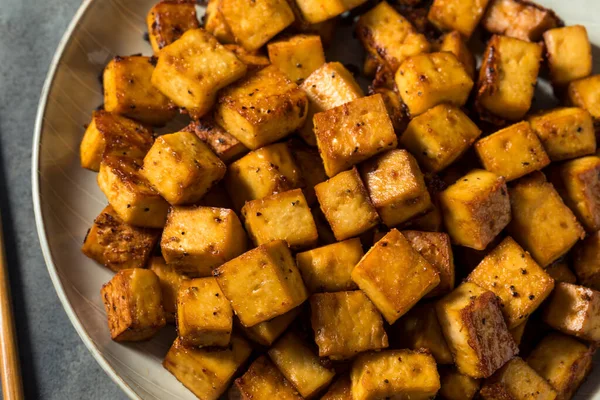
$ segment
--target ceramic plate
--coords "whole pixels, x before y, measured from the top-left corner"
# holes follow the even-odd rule
[[[111,278],[112,273],[84,256],[80,250],[81,243],[92,222],[106,204],[106,199],[96,185],[96,174],[81,168],[79,164],[79,145],[92,111],[103,102],[99,77],[105,65],[113,56],[140,53],[151,56],[151,48],[144,39],[146,14],[157,0],[85,0],[59,45],[42,92],[36,123],[32,162],[33,184],[33,198],[40,241],[50,275],[61,301],[75,328],[100,365],[123,389],[131,398],[158,399],[194,399],[193,395],[160,365],[175,335],[173,329],[164,329],[157,337],[145,343],[119,344],[111,341],[99,292],[102,285]],[[554,9],[569,24],[582,24],[586,26],[593,43],[600,47],[600,4],[595,0],[546,0],[539,3]],[[357,46],[349,49],[345,40],[351,32],[338,31],[337,37],[342,45],[334,46],[327,58],[361,65],[362,50]],[[592,399],[600,380],[600,367],[579,392],[578,398]],[[600,54],[595,46],[595,73],[600,73]]]

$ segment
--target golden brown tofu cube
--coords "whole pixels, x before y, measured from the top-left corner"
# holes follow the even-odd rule
[[[359,238],[351,239],[310,250],[296,255],[296,262],[307,288],[311,292],[330,292],[345,291],[357,289],[356,285],[351,278],[351,271],[360,260],[364,254],[361,242]]]
[[[475,59],[471,51],[468,47],[460,32],[454,30],[444,35],[437,51],[453,53],[456,57],[463,65],[467,73],[471,78],[475,78]]]
[[[465,246],[478,250],[483,250],[508,224],[511,220],[511,209],[504,178],[491,172],[476,169],[461,178],[455,183],[439,194],[439,199],[445,226],[454,244]]]
[[[105,154],[123,155],[132,157],[141,158],[145,155],[150,148],[154,140],[151,130],[141,124],[116,114],[101,110],[102,111],[94,111],[91,122],[86,129],[85,133],[80,146],[80,151],[81,167],[98,172],[102,159]]]
[[[480,396],[485,400],[498,400],[506,398],[517,400],[539,399],[540,400],[554,400],[557,394],[550,384],[533,369],[520,357],[515,357],[504,365],[502,368],[486,381],[480,392]]]
[[[315,186],[315,192],[319,202],[320,208],[332,229],[336,239],[340,241],[362,234],[379,223],[379,217],[376,210],[370,200],[366,189],[355,167],[351,170],[342,172],[326,181]]]
[[[563,24],[553,11],[545,8],[533,2],[520,0],[492,0],[482,21],[483,27],[489,32],[516,38],[527,41],[536,42],[542,39],[543,32]]]
[[[271,64],[269,58],[258,50],[256,51],[247,51],[241,46],[234,44],[226,44],[224,47],[228,49],[234,53],[242,62],[246,64],[248,69],[248,73],[252,73],[257,71]]]
[[[388,350],[384,351],[367,353],[359,356],[353,363],[351,371],[352,395],[353,400],[375,400],[384,398],[407,399],[425,399],[434,398],[440,388],[440,380],[435,361],[431,355],[425,352],[406,350]]]
[[[596,140],[593,121],[588,111],[577,107],[571,107],[569,108],[561,108],[540,113],[533,116],[528,119],[534,132],[537,134],[543,145],[547,154],[552,161],[561,161],[595,153],[596,149]]]
[[[193,119],[198,119],[205,115],[212,107],[215,102],[217,91],[244,76],[247,70],[246,65],[236,57],[234,53],[219,44],[216,38],[202,28],[187,31],[176,41],[161,50],[156,67],[152,75],[152,84],[178,106],[186,110]]]
[[[224,177],[226,170],[226,166],[194,133],[181,131],[176,133],[164,135],[157,138],[150,150],[144,158],[143,166],[141,173],[150,183],[156,191],[172,205],[192,204],[197,202],[208,192],[210,188]]]
[[[307,297],[307,292],[286,241],[278,240],[255,248],[224,264],[215,270],[213,274],[226,297],[230,302],[235,313],[245,327],[250,327],[284,314],[304,302]]]
[[[254,150],[276,141],[286,136],[303,125],[306,118],[308,103],[306,95],[296,84],[291,81],[273,64],[260,70],[220,92],[215,118],[218,123],[247,147]]]
[[[397,229],[393,229],[370,249],[352,271],[352,278],[374,303],[388,322],[392,324],[412,307],[424,296],[439,284],[440,280],[438,271],[417,252],[406,238]]]
[[[148,339],[155,335],[166,323],[162,303],[161,288],[156,274],[150,270],[138,268],[120,270],[116,273],[111,280],[102,287],[101,294],[108,320],[108,326],[112,339],[116,341],[139,341]]]
[[[351,385],[351,381],[349,376],[345,375],[336,380],[329,388],[327,392],[321,397],[321,400],[352,400]]]
[[[161,233],[160,230],[134,227],[125,223],[116,213],[110,204],[97,216],[92,226],[87,233],[82,248],[82,253],[115,272],[123,269],[136,268],[144,268],[157,243]]]
[[[550,159],[546,153],[542,144],[528,122],[524,121],[500,130],[493,134],[485,137],[479,140],[474,147],[481,162],[485,169],[503,177],[508,181],[516,179],[536,170],[540,170],[550,164]]]
[[[428,20],[438,28],[443,31],[458,31],[464,38],[469,39],[482,18],[488,4],[489,0],[435,0],[429,10],[428,16]]]
[[[178,271],[196,277],[203,277],[210,276],[213,269],[226,262],[240,255],[246,250],[247,238],[240,221],[236,214],[231,210],[227,209],[207,207],[179,207],[171,207],[161,239],[161,249],[166,262],[175,266]]]
[[[151,185],[141,172],[142,160],[125,156],[108,155],[103,158],[97,178],[98,185],[115,211],[125,223],[136,226],[152,228],[162,228],[166,221],[169,205]]]
[[[549,296],[554,287],[554,281],[511,237],[507,237],[485,257],[481,263],[469,274],[467,280],[495,293],[498,297],[509,329],[514,328],[524,322],[527,317]]]
[[[184,32],[191,29],[195,29],[199,27],[199,23],[194,2],[184,1],[162,0],[153,7],[149,12],[146,20],[150,43],[155,54],[159,53],[161,49],[179,39]]]
[[[303,400],[303,398],[272,362],[267,356],[263,355],[253,362],[245,374],[236,380],[229,393],[229,399],[241,400],[266,399],[297,400]]]
[[[383,1],[361,16],[357,23],[356,30],[357,36],[367,51],[375,56],[379,57],[391,71],[396,71],[400,65],[407,57],[423,53],[430,52],[430,45],[425,36],[417,32],[411,23],[400,14],[391,6],[387,2]]]
[[[315,333],[315,341],[319,348],[319,356],[334,359],[348,359],[361,352],[388,348],[388,338],[383,326],[383,320],[381,315],[373,304],[361,290],[341,292],[313,294],[310,298],[311,316],[311,322],[312,328]]]
[[[529,252],[534,259],[541,267],[545,267],[566,253],[579,239],[583,238],[585,234],[583,229],[569,208],[565,205],[557,192],[551,184],[547,182],[542,172],[534,172],[520,179],[510,187],[509,194],[511,206],[512,220],[508,227],[508,232],[523,248]]]
[[[499,302],[493,292],[485,290],[474,284],[466,282],[462,284],[436,304],[436,310],[441,327],[459,372],[474,378],[487,378],[518,353],[518,348],[504,321]]]
[[[439,368],[441,387],[438,395],[441,399],[448,400],[472,400],[479,391],[480,381],[469,376],[462,374],[453,366]]]
[[[235,38],[219,9],[219,4],[220,0],[209,0],[206,5],[205,14],[203,18],[204,25],[204,29],[211,34],[222,44],[231,44],[235,43]]]
[[[296,189],[291,191],[275,194],[258,200],[248,201],[242,209],[242,214],[245,226],[249,236],[257,247],[274,240],[285,240],[292,249],[302,249],[314,246],[318,239],[318,234],[312,214],[301,189]]]
[[[302,19],[311,24],[321,23],[331,19],[364,3],[367,0],[297,0],[296,4],[299,9]]]
[[[300,313],[302,307],[297,307],[282,315],[280,315],[268,321],[262,322],[251,327],[245,327],[239,323],[240,328],[246,336],[255,342],[264,346],[271,346],[279,336],[284,333]]]
[[[327,180],[327,176],[321,158],[317,149],[307,145],[299,139],[293,139],[288,142],[288,145],[299,168],[304,182],[303,192],[309,205],[312,206],[317,203],[317,200],[314,187],[318,184]]]
[[[543,35],[551,78],[554,85],[559,86],[563,86],[574,80],[580,79],[589,76],[592,72],[592,51],[591,44],[588,37],[586,28],[581,25],[575,25],[566,27],[557,28],[546,31]]]
[[[545,268],[546,273],[552,277],[555,281],[555,283],[564,282],[575,284],[577,282],[577,278],[567,263],[563,260],[558,260],[551,264]],[[574,264],[576,269],[578,262],[577,257],[582,257],[584,253],[579,253],[584,245],[585,241],[575,251],[574,258]],[[582,262],[584,262],[593,264],[593,260],[587,260]],[[589,286],[593,288],[592,285],[583,283],[585,286]],[[581,277],[578,279],[582,279]],[[600,284],[598,287],[600,288]]]
[[[573,81],[569,83],[567,97],[568,102],[573,105],[580,107],[588,111],[594,120],[594,124],[598,124],[600,121],[600,75],[594,75],[589,77]]]
[[[595,290],[600,290],[600,232],[596,232],[589,235],[581,242],[575,248],[573,256],[573,267],[579,281],[583,285],[591,288]],[[572,279],[563,281],[570,283],[576,283],[576,279],[573,277]]]
[[[177,307],[177,296],[180,288],[183,283],[189,279],[186,276],[178,272],[174,266],[166,263],[162,257],[154,257],[150,259],[148,268],[156,274],[159,280],[162,295],[163,307],[167,322],[175,322]]]
[[[548,302],[545,306],[543,320],[549,326],[566,334],[572,335],[591,342],[595,342],[600,341],[600,292],[594,290],[586,287],[562,282],[557,284],[555,289],[550,297]]]
[[[545,378],[558,393],[557,399],[562,400],[566,400],[571,399],[573,395],[585,379],[592,369],[592,359],[594,351],[592,347],[585,345],[573,338],[559,333],[551,333],[542,340],[527,358],[527,362],[541,377]]]
[[[457,107],[447,104],[441,104],[430,109],[424,113],[412,119],[400,139],[400,145],[407,149],[412,153],[423,168],[431,172],[439,172],[457,160],[475,141],[481,134],[480,129]]]
[[[270,62],[281,70],[290,80],[299,84],[303,82],[310,74],[325,63],[325,57],[320,36],[316,35],[307,35],[301,34],[269,43],[267,47],[269,56]]]
[[[197,397],[203,400],[217,400],[224,393],[235,373],[251,354],[252,349],[247,341],[240,337],[233,335],[230,346],[224,349],[216,348],[198,348],[184,346],[179,338],[174,342],[164,359],[163,366]]]
[[[210,117],[206,117],[199,120],[193,121],[182,131],[192,132],[214,152],[223,162],[227,164],[236,160],[248,152],[248,149],[234,137],[221,127]]]

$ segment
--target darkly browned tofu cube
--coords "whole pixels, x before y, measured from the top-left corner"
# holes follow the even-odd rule
[[[179,38],[185,31],[199,27],[199,23],[194,2],[190,1],[185,1],[162,0],[153,7],[149,12],[146,19],[149,37],[154,53],[158,54],[162,48],[170,44]]]
[[[472,400],[478,392],[480,387],[480,380],[470,377],[459,372],[454,366],[450,367],[445,367],[441,366],[439,370],[441,385],[438,395],[441,399],[448,400]]]
[[[284,376],[267,356],[263,355],[253,362],[247,371],[240,378],[236,379],[229,393],[229,398],[237,400],[270,399],[293,400],[303,400],[303,398],[289,381]]]
[[[159,280],[154,272],[146,269],[134,268],[121,270],[107,283],[101,288],[101,295],[108,318],[108,325],[113,341],[139,341],[149,339],[161,329],[166,323],[162,303],[162,295]]]
[[[595,290],[600,290],[600,232],[596,232],[587,236],[586,239],[579,243],[574,250],[573,257],[573,268],[577,276],[577,280],[583,285],[591,288]],[[568,283],[576,283],[574,279]]]
[[[207,144],[214,153],[224,162],[228,164],[236,160],[249,151],[247,148],[233,136],[220,126],[210,117],[206,117],[199,120],[191,122],[183,131],[193,132],[202,141]]]

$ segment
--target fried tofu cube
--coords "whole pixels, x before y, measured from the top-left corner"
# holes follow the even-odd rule
[[[206,5],[205,14],[203,18],[204,25],[204,29],[211,34],[222,44],[231,44],[235,43],[235,38],[219,9],[219,4],[220,0],[209,0]]]
[[[327,180],[327,175],[324,168],[323,163],[319,154],[318,149],[307,145],[299,139],[292,139],[287,143],[300,170],[304,183],[303,192],[309,205],[312,206],[317,203],[317,200],[314,187],[318,184]]]
[[[459,372],[474,378],[487,378],[518,353],[518,348],[504,321],[499,302],[493,292],[484,289],[472,283],[467,282],[462,284],[436,304],[436,310],[441,327]]]
[[[573,284],[577,283],[577,278],[567,263],[563,260],[558,260],[545,268],[546,273],[552,277],[555,281],[555,283],[564,282]],[[584,242],[575,250],[574,261],[575,268],[577,268],[578,261],[577,258],[583,256],[580,252]],[[582,262],[587,262],[594,263],[590,259]],[[587,286],[594,288],[589,284],[583,284]]]
[[[583,238],[585,234],[583,229],[569,208],[565,205],[557,192],[541,172],[534,172],[520,179],[508,189],[511,205],[512,219],[508,227],[508,232],[524,249],[528,251],[540,267],[545,267],[566,253],[579,239]]]
[[[432,354],[438,364],[453,364],[453,360],[452,355],[443,335],[436,312],[434,303],[422,303],[415,306],[396,323],[392,327],[395,337],[399,338],[399,344],[401,348],[407,348],[415,350],[426,349]]]
[[[178,271],[196,277],[203,277],[210,276],[213,269],[226,262],[242,254],[246,250],[247,238],[239,219],[232,210],[219,208],[187,206],[171,207],[161,239],[161,249],[166,262],[175,266]]]
[[[472,400],[478,392],[480,387],[480,381],[469,376],[462,374],[453,366],[439,368],[440,379],[441,387],[438,396],[443,399],[448,400]]]
[[[588,37],[586,28],[581,25],[573,25],[575,26],[562,27],[548,30],[543,35],[551,78],[554,85],[559,87],[566,85],[571,81],[587,77],[592,73],[592,51],[591,44]]]
[[[337,240],[339,241],[360,235],[379,223],[379,217],[376,210],[370,200],[366,189],[355,167],[351,170],[342,172],[326,181],[315,186],[315,192],[319,202],[320,207],[332,230]]]
[[[481,130],[457,107],[447,104],[441,104],[428,110],[424,113],[412,119],[400,139],[400,145],[410,151],[422,167],[431,172],[439,172],[457,160],[475,141],[481,135]]]
[[[98,185],[119,217],[126,223],[135,226],[153,228],[162,228],[166,221],[169,205],[151,185],[141,172],[142,160],[126,156],[119,156],[111,155],[103,157],[97,178]]]
[[[128,341],[140,341],[149,339],[157,333],[166,323],[162,303],[161,288],[156,274],[150,270],[137,268],[119,270],[108,283],[104,284],[101,290],[101,295],[108,319],[108,326],[112,339],[119,342]]]
[[[188,280],[188,277],[178,272],[174,266],[166,263],[163,257],[151,257],[148,268],[156,274],[159,280],[162,296],[163,308],[167,322],[175,322],[177,307],[177,298],[179,290],[182,284]]]
[[[559,333],[551,333],[544,338],[530,354],[527,358],[527,363],[542,377],[547,380],[558,393],[557,399],[564,400],[571,399],[573,395],[591,371],[592,367],[592,359],[594,351],[592,347],[584,344],[573,338]]]
[[[216,92],[244,76],[247,70],[246,65],[231,52],[220,44],[215,37],[202,28],[188,30],[176,41],[162,49],[151,79],[152,84],[178,106],[186,110],[193,119],[198,119],[207,114],[215,102]]]
[[[367,0],[329,0],[325,1],[321,0],[297,0],[296,5],[299,9],[302,19],[311,24],[321,23],[331,19],[364,3]]]
[[[498,400],[508,398],[517,400],[536,399],[545,399],[552,400],[556,398],[557,394],[550,384],[533,369],[521,357],[515,357],[504,365],[502,368],[486,381],[480,392],[482,399],[487,400]]]
[[[467,73],[471,78],[475,78],[475,59],[471,51],[468,47],[467,44],[458,30],[454,30],[444,35],[437,51],[453,53],[456,57],[463,65]]]
[[[105,154],[123,155],[138,158],[143,158],[150,148],[154,140],[151,130],[141,124],[114,113],[101,110],[93,112],[91,122],[86,129],[85,133],[80,146],[80,154],[81,166],[96,172],[99,171],[101,161]]]
[[[385,398],[400,398],[423,399],[434,398],[440,388],[440,380],[435,361],[433,357],[425,352],[406,350],[388,350],[368,353],[361,355],[353,362],[351,371],[352,395],[354,400],[373,400]]]
[[[557,284],[544,310],[543,320],[551,327],[566,334],[572,335],[591,342],[595,342],[600,341],[600,292],[594,290],[586,287],[562,282]]]
[[[243,144],[221,127],[210,117],[205,117],[200,120],[193,121],[182,131],[192,132],[214,152],[216,156],[220,158],[224,163],[228,164],[238,159],[249,151]]]
[[[325,57],[323,47],[320,36],[316,35],[307,35],[301,34],[287,38],[271,42],[267,46],[270,62],[281,70],[290,80],[299,84],[303,82],[310,74],[325,63]]]
[[[235,313],[245,327],[250,327],[286,313],[304,302],[307,297],[307,292],[299,272],[286,242],[282,240],[276,240],[251,250],[217,268],[213,273],[226,298],[230,301]]]
[[[225,391],[236,372],[249,357],[252,350],[248,342],[239,336],[233,335],[229,348],[198,348],[184,346],[178,337],[172,345],[163,362],[163,366],[197,397],[203,400],[217,400]]]
[[[352,400],[351,385],[351,381],[349,376],[345,375],[336,380],[329,388],[327,392],[321,397],[321,400]]]
[[[407,57],[423,53],[430,52],[430,45],[425,36],[417,32],[412,24],[400,14],[391,6],[387,2],[383,1],[361,16],[357,22],[356,31],[358,39],[361,41],[367,52],[379,57],[391,71],[396,71],[400,65]]]
[[[245,221],[245,226],[249,236],[257,247],[274,240],[285,240],[292,249],[301,249],[314,246],[318,238],[318,234],[312,214],[301,189],[296,189],[291,191],[275,194],[258,200],[248,201],[242,209],[242,214]]]
[[[299,306],[284,314],[278,316],[268,321],[263,322],[247,328],[240,324],[239,325],[241,329],[248,338],[261,345],[266,346],[271,346],[287,329],[300,313],[301,309]]]
[[[492,33],[512,37],[526,41],[536,42],[541,40],[544,32],[562,25],[562,22],[553,11],[545,8],[533,2],[517,0],[492,0],[489,4],[487,11],[482,21],[483,28]]]
[[[361,352],[388,348],[388,338],[383,326],[383,320],[381,315],[373,304],[361,290],[341,292],[313,294],[310,298],[311,316],[311,322],[312,328],[315,333],[315,341],[319,348],[319,356],[334,359],[348,359]]]
[[[247,147],[254,150],[279,140],[302,126],[306,118],[308,103],[306,95],[296,84],[291,81],[273,64],[260,70],[220,92],[215,118],[218,123]]]
[[[257,71],[262,69],[271,64],[271,63],[268,57],[258,50],[256,51],[248,51],[241,46],[234,44],[226,44],[224,47],[233,52],[242,62],[246,64],[248,69],[248,73],[253,73]]]
[[[225,179],[225,185],[236,209],[240,210],[247,201],[256,200],[275,194],[298,188],[303,185],[301,172],[287,144],[283,143],[277,143],[252,151],[240,159],[230,164]]]
[[[438,271],[417,252],[406,238],[397,229],[392,229],[368,251],[352,271],[352,278],[374,303],[388,322],[392,324],[412,307],[423,297],[439,284],[440,280]]]
[[[589,77],[570,82],[568,88],[567,99],[570,104],[580,107],[588,111],[591,115],[596,125],[600,122],[600,75],[594,75]]]
[[[591,288],[595,290],[600,290],[600,232],[596,232],[589,235],[581,242],[575,248],[573,256],[573,267],[578,279],[573,278],[563,281],[574,284],[577,280],[583,285]]]
[[[252,364],[246,373],[235,381],[229,393],[229,398],[242,400],[263,399],[300,400],[304,399],[299,394],[294,387],[284,376],[267,356],[263,355],[256,359]]]
[[[478,250],[483,250],[508,224],[511,220],[511,209],[504,178],[488,171],[475,169],[471,171],[438,195],[446,228],[454,244],[468,247]]]
[[[542,144],[528,122],[524,121],[500,130],[479,140],[474,147],[481,162],[485,169],[504,177],[507,182],[521,177],[533,171],[540,170],[550,164],[550,159],[546,153]]]
[[[224,177],[226,170],[226,166],[194,133],[182,131],[176,133],[164,135],[157,138],[150,150],[144,158],[143,166],[141,173],[150,183],[156,191],[172,205],[192,204],[197,202],[208,192],[210,188]]]
[[[596,150],[596,140],[593,121],[588,111],[577,107],[569,107],[567,108],[561,108],[540,113],[533,116],[528,119],[534,132],[537,134],[543,145],[547,154],[552,161],[559,161],[571,159],[582,156],[594,154]]]
[[[150,43],[155,54],[159,54],[160,50],[180,38],[182,34],[188,30],[199,28],[199,23],[194,2],[185,1],[177,1],[163,0],[153,6],[149,12],[146,19],[147,26]]]
[[[470,0],[466,1],[456,0],[434,0],[428,14],[428,20],[439,29],[443,31],[458,31],[464,38],[469,39],[482,18],[488,4],[489,0]]]
[[[82,253],[115,272],[123,269],[138,268],[144,268],[157,243],[161,233],[161,230],[135,227],[127,224],[118,216],[110,204],[97,216],[91,228],[87,233],[82,248]]]
[[[311,293],[320,292],[328,292],[347,291],[357,289],[356,285],[352,280],[351,275],[351,271],[360,260],[364,254],[361,242],[359,238],[354,238],[296,254],[296,263],[302,275],[303,280],[308,289]]]
[[[416,116],[441,103],[448,103],[460,107],[465,104],[473,85],[473,81],[461,63],[454,54],[445,51],[413,56],[406,59],[400,66],[395,75],[395,80],[400,96],[408,108],[412,116]]]

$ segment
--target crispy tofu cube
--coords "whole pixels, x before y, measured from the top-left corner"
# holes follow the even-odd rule
[[[492,122],[517,121],[523,118],[530,108],[532,101],[539,71],[540,61],[542,57],[542,45],[535,43],[530,43],[522,40],[504,36],[494,35],[488,42],[484,53],[482,66],[480,70],[477,91],[476,106],[481,117]]]
[[[385,104],[394,129],[396,133],[404,132],[410,120],[408,113],[398,93],[392,89],[385,87],[371,87],[370,90],[374,95],[378,93],[382,95]],[[393,83],[393,76],[391,81]]]
[[[126,223],[135,226],[153,228],[162,228],[166,221],[169,205],[151,185],[141,172],[142,160],[126,156],[111,155],[103,157],[97,178],[98,185],[119,217]]]
[[[439,368],[441,387],[438,396],[446,400],[472,400],[479,391],[480,381],[469,376],[462,374],[453,366],[451,367],[445,367]]]
[[[458,30],[454,30],[444,35],[437,51],[453,53],[456,57],[463,65],[468,75],[473,79],[475,76],[475,59],[471,51],[468,47],[467,44]]]
[[[533,369],[520,357],[515,357],[507,363],[491,377],[487,379],[480,392],[482,399],[487,400],[498,400],[508,398],[517,400],[536,399],[545,399],[552,400],[556,398],[557,394],[550,384]]]
[[[176,133],[164,135],[157,138],[144,160],[141,172],[154,188],[158,192],[172,205],[192,204],[197,202],[208,192],[210,188],[224,177],[226,170],[226,166],[194,133],[182,131]]]
[[[102,286],[101,295],[108,319],[108,326],[112,339],[119,342],[128,341],[140,341],[148,339],[155,335],[166,323],[162,303],[161,288],[156,274],[150,270],[137,268],[119,270],[111,280]]]
[[[542,340],[527,358],[528,364],[541,376],[547,380],[558,393],[557,399],[564,400],[571,399],[573,395],[590,372],[592,368],[592,358],[594,351],[592,347],[585,345],[573,338],[559,333],[551,333]]]
[[[300,12],[302,19],[311,24],[321,23],[331,19],[364,3],[367,0],[297,0],[296,5]]]
[[[545,176],[539,171],[522,178],[510,187],[509,192],[512,216],[512,220],[508,227],[508,232],[523,248],[529,252],[534,259],[541,267],[545,267],[566,253],[579,239],[583,238],[585,234],[583,229],[569,208],[564,204],[559,195],[552,185],[546,181]]]
[[[227,24],[223,16],[219,10],[219,4],[220,0],[209,0],[206,5],[205,14],[203,18],[204,25],[204,29],[211,34],[222,44],[231,44],[235,43],[235,38],[231,30]]]
[[[198,119],[207,114],[214,104],[217,91],[221,89],[244,76],[247,70],[246,65],[231,52],[221,45],[216,38],[204,30],[200,28],[189,30],[182,35],[180,39],[162,49],[151,80],[152,84],[178,106],[186,110],[193,119]]]
[[[210,117],[205,117],[200,120],[193,121],[186,127],[182,130],[193,133],[213,151],[224,163],[228,164],[238,159],[249,151],[243,144],[221,127]]]
[[[174,266],[166,263],[162,257],[151,257],[148,268],[156,274],[159,280],[162,296],[163,308],[167,322],[175,322],[175,320],[177,309],[177,295],[182,284],[189,280],[186,276],[178,272]]]
[[[445,51],[413,56],[406,59],[400,66],[395,75],[395,80],[400,96],[408,108],[411,115],[416,116],[441,103],[448,103],[460,107],[465,104],[473,85],[473,81],[461,63],[454,54]]]
[[[315,186],[315,192],[319,202],[322,211],[338,241],[344,240],[362,234],[379,223],[379,217],[376,210],[370,200],[366,189],[355,167],[351,170],[342,172],[326,181]]]
[[[313,397],[323,389],[329,385],[335,374],[335,372],[321,365],[319,358],[308,345],[295,333],[289,332],[277,341],[268,352],[271,359],[283,374],[294,386],[304,398],[309,398]]]
[[[586,28],[581,25],[570,26],[552,29],[545,32],[543,36],[544,40],[550,73],[553,84],[560,87],[566,85],[571,81],[587,77],[592,73],[592,51],[591,44],[588,37]]]
[[[573,267],[577,276],[576,280],[574,276],[567,280],[562,281],[575,284],[577,280],[583,285],[591,288],[595,290],[600,290],[600,232],[596,232],[589,235],[581,242],[576,247],[573,254]],[[570,271],[567,266],[568,273]]]
[[[155,54],[159,54],[160,50],[180,38],[182,34],[188,30],[199,28],[199,23],[194,2],[163,0],[153,6],[148,14],[146,20],[149,38],[153,50]]]
[[[428,20],[439,29],[442,31],[457,31],[468,40],[482,18],[488,4],[489,0],[470,0],[466,1],[460,0],[434,0],[428,14]]]
[[[600,123],[600,75],[594,75],[589,77],[570,82],[568,88],[567,99],[570,104],[580,107],[588,111],[594,120],[595,125],[596,124]]]
[[[314,187],[318,184],[327,180],[327,176],[321,158],[317,149],[309,146],[300,140],[296,139],[292,139],[287,143],[299,168],[304,182],[303,192],[309,205],[312,206],[317,203],[317,200]]]
[[[529,122],[524,121],[500,130],[493,134],[485,137],[479,140],[474,147],[481,162],[485,169],[502,176],[508,181],[516,179],[536,170],[540,170],[550,164],[550,159],[546,153],[542,144],[533,130]]]
[[[566,261],[562,260],[558,260],[551,264],[545,268],[546,273],[552,277],[555,281],[555,283],[564,282],[575,284],[577,282],[577,278],[571,269]],[[585,256],[581,253],[579,253],[584,245],[585,241],[584,241],[579,248],[575,249],[574,262],[575,268],[577,268],[578,261],[577,257]],[[593,264],[593,260],[586,260],[582,262],[588,262]],[[584,284],[585,286],[589,286],[593,288],[590,284]]]
[[[397,70],[402,62],[408,57],[430,51],[430,45],[425,36],[417,32],[411,23],[400,14],[391,6],[387,2],[383,1],[361,16],[357,22],[356,31],[357,36],[367,51],[372,54],[381,58],[385,64],[392,72]]]
[[[504,178],[491,172],[476,169],[471,171],[439,194],[439,198],[445,225],[453,243],[482,251],[508,224],[511,220],[511,209]]]
[[[301,273],[304,282],[310,292],[330,292],[345,291],[357,289],[356,284],[352,281],[351,274],[352,270],[360,260],[364,254],[361,242],[359,238],[355,238],[310,250],[296,255],[296,263]]]
[[[118,56],[109,62],[104,71],[103,76],[104,100],[104,109],[109,112],[117,113],[150,125],[163,125],[175,116],[175,111],[167,97],[151,84],[151,78],[155,70],[150,58],[141,56],[134,56],[122,57]]]
[[[327,392],[321,397],[321,400],[352,400],[351,385],[351,381],[349,376],[345,375],[336,380],[329,388]]]
[[[393,326],[394,337],[399,338],[399,346],[402,348],[407,348],[415,350],[426,349],[432,354],[438,364],[453,364],[453,360],[452,355],[443,335],[436,312],[434,303],[422,303],[415,306],[396,323]]]
[[[315,333],[315,341],[319,348],[319,356],[334,359],[348,359],[361,352],[388,348],[388,338],[383,326],[383,320],[381,315],[373,304],[361,290],[341,292],[313,294],[310,298],[311,316],[311,322],[312,328]]]
[[[229,166],[225,179],[225,186],[237,210],[241,209],[247,201],[259,199],[275,194],[298,188],[303,185],[301,172],[287,144],[283,143],[277,143],[259,149],[249,153]]]
[[[430,109],[424,113],[412,119],[400,139],[400,145],[409,150],[415,157],[421,166],[431,172],[439,172],[457,160],[475,141],[481,135],[481,130],[457,107],[447,104],[441,104]]]
[[[299,400],[303,399],[292,385],[284,376],[267,356],[263,355],[254,361],[246,373],[235,381],[229,393],[229,398],[241,400],[264,399]]]
[[[439,272],[416,251],[408,240],[397,229],[392,229],[368,251],[352,271],[352,278],[374,303],[388,322],[392,324],[412,307],[423,297],[440,283]]]
[[[97,216],[92,226],[86,235],[82,248],[84,254],[115,272],[123,269],[138,268],[144,268],[157,243],[161,233],[161,230],[135,227],[127,224],[117,215],[112,206],[109,205]]]
[[[353,362],[351,371],[352,395],[353,400],[373,400],[385,398],[427,399],[434,398],[440,388],[440,381],[434,358],[425,352],[406,350],[388,350],[368,353],[361,355]]]
[[[237,83],[228,87],[220,93],[215,118],[218,123],[247,147],[254,150],[279,140],[302,126],[306,118],[308,101],[305,93],[296,84],[291,81],[273,64],[258,71]]]
[[[371,200],[385,225],[392,227],[407,221],[428,211],[432,208],[431,198],[425,184],[423,175],[415,159],[408,151],[401,149],[394,149],[364,163],[361,167],[361,173]]]
[[[596,153],[596,140],[593,121],[588,111],[577,107],[570,107],[568,108],[561,108],[540,113],[528,118],[533,130],[537,134],[543,145],[547,154],[552,161],[561,161]]]
[[[304,302],[307,297],[307,292],[286,242],[282,240],[276,240],[251,250],[217,268],[213,273],[226,298],[230,301],[235,313],[245,327],[250,327],[284,314]]]
[[[248,338],[261,345],[266,346],[270,346],[284,333],[300,313],[301,307],[297,307],[282,315],[280,315],[268,321],[263,322],[247,328],[240,324],[239,325],[241,329]]]
[[[518,348],[504,321],[499,302],[493,292],[485,290],[474,284],[466,282],[462,284],[436,304],[436,310],[441,327],[459,372],[474,378],[487,378],[518,353]]]
[[[600,341],[600,292],[594,290],[586,287],[562,282],[557,284],[545,307],[544,312],[543,319],[549,326],[566,334],[572,335],[591,342],[595,342]]]
[[[294,31],[305,34],[314,34],[319,35],[325,48],[329,47],[334,37],[337,28],[338,20],[334,18],[317,23],[312,24],[304,20],[298,6],[294,3],[292,7],[296,16],[296,20],[292,26]]]
[[[258,50],[256,51],[248,51],[241,46],[234,44],[226,44],[224,47],[233,52],[242,62],[246,64],[248,69],[248,73],[252,73],[257,71],[271,64],[269,58]]]
[[[449,234],[438,232],[426,232],[411,230],[406,230],[401,233],[416,251],[439,272],[440,282],[426,297],[434,297],[444,295],[450,292],[454,289],[455,279],[455,270]]]
[[[161,249],[166,262],[175,266],[177,270],[190,276],[201,277],[209,276],[214,268],[242,254],[246,250],[247,238],[239,219],[232,210],[219,208],[187,206],[171,207],[161,239]]]
[[[306,93],[309,101],[306,122],[300,129],[300,134],[307,144],[313,146],[317,146],[316,138],[313,130],[314,126],[313,122],[313,118],[315,114],[332,108],[337,107],[363,96],[365,95],[351,73],[340,62],[329,62],[321,66],[308,76],[300,86]]]
[[[225,347],[230,343],[233,320],[233,314],[230,304],[223,294],[214,277],[193,279],[185,282],[180,288],[177,299],[177,332],[182,344],[186,346],[195,346],[199,347],[210,346],[216,346]]]
[[[296,189],[291,191],[275,194],[258,200],[248,201],[242,209],[242,213],[248,234],[256,246],[262,245],[274,240],[285,240],[292,249],[301,249],[314,246],[318,238],[318,234],[312,214],[301,189]]]
[[[310,74],[325,63],[325,57],[323,47],[320,36],[316,35],[307,35],[301,34],[271,42],[267,46],[270,62],[281,70],[290,80],[299,84],[303,82]]]
[[[224,349],[216,348],[198,348],[184,346],[178,337],[172,345],[163,362],[163,366],[197,397],[203,400],[217,400],[224,393],[235,373],[251,354],[252,349],[247,341],[233,334],[230,346]]]
[[[91,122],[86,129],[85,133],[80,146],[80,152],[81,166],[96,172],[99,170],[102,159],[105,154],[123,155],[132,157],[141,158],[148,152],[154,140],[151,130],[141,124],[116,114],[101,110],[93,112]]]

